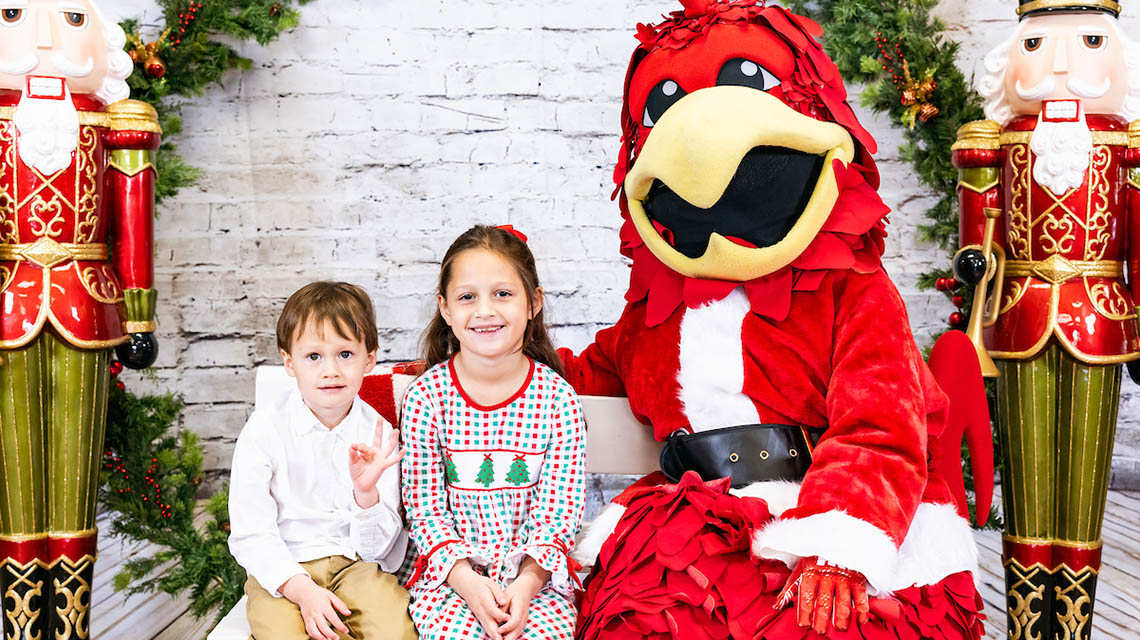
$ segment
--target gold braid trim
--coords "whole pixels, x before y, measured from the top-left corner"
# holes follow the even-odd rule
[[[90,126],[106,128],[109,127],[111,119],[108,113],[99,111],[91,111],[77,110],[80,126]],[[5,107],[0,107],[0,121],[11,121],[14,117],[16,107],[10,106]]]
[[[1119,146],[1128,146],[1130,143],[1130,136],[1129,132],[1123,131],[1091,131],[1093,145]],[[1008,131],[1000,134],[1000,144],[1003,146],[1013,144],[1030,144],[1034,131]]]
[[[1072,279],[1096,277],[1105,278],[1118,278],[1124,275],[1124,262],[1111,260],[1091,261],[1068,260],[1055,253],[1046,260],[1036,261],[1007,260],[1005,275],[1009,277],[1021,277],[1032,276],[1054,284],[1060,284]]]
[[[46,236],[34,243],[18,244],[0,244],[0,260],[28,260],[44,268],[50,268],[70,260],[105,261],[109,258],[108,245],[100,243],[82,244],[60,243]]]
[[[1048,9],[1064,9],[1068,8],[1075,9],[1104,9],[1118,14],[1122,11],[1120,4],[1113,0],[1036,0],[1019,5],[1016,15],[1021,16],[1030,12]]]

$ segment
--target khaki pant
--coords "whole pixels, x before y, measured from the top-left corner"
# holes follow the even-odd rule
[[[416,640],[418,636],[408,613],[409,595],[392,574],[381,571],[376,563],[351,560],[342,556],[333,556],[301,563],[317,585],[332,592],[347,605],[351,613],[344,621],[352,634],[341,637],[353,640]],[[245,585],[245,592],[248,596],[247,613],[253,640],[302,640],[308,638],[300,611],[297,605],[284,598],[275,598],[250,575]]]

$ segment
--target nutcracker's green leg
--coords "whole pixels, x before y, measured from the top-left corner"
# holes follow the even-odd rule
[[[1057,494],[1057,528],[1053,551],[1054,593],[1054,640],[1088,640],[1091,632],[1096,582],[1100,568],[1101,534],[1108,487],[1122,373],[1121,366],[1091,366],[1078,362],[1066,353],[1062,355],[1059,369],[1061,390],[1057,428],[1058,435]]]
[[[75,640],[89,638],[89,612],[96,547],[95,514],[99,472],[103,448],[108,397],[110,350],[78,350],[53,337],[50,341],[51,382],[50,429],[47,466],[52,476],[49,491],[48,523],[50,532],[49,551],[52,560],[50,570],[54,593],[54,611],[51,635],[52,640]]]
[[[46,638],[50,621],[49,557],[46,512],[47,502],[44,433],[46,398],[43,387],[46,381],[47,357],[44,339],[41,335],[24,347],[0,352],[0,484],[0,587],[3,591],[3,631],[5,639],[22,640]]]
[[[1055,494],[1053,480],[1056,448],[1057,380],[1060,350],[1054,344],[1029,361],[997,361],[1000,371],[996,391],[998,434],[1006,459],[1002,474],[1004,516],[1006,525],[1003,549],[1007,596],[1007,618],[1010,640],[1048,640],[1051,636],[1052,619],[1051,596],[1053,583],[1051,538],[1055,525],[1054,512]]]

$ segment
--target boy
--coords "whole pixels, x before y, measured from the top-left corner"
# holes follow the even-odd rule
[[[378,338],[372,304],[363,289],[346,283],[314,282],[295,292],[287,301],[277,324],[277,342],[286,370],[298,386],[280,406],[254,411],[241,433],[234,451],[229,502],[231,523],[230,552],[247,571],[248,619],[256,640],[294,639],[337,640],[342,634],[356,640],[413,639],[417,636],[407,612],[409,596],[392,574],[403,561],[407,540],[399,514],[400,488],[396,430],[357,397],[364,375],[375,366]]]

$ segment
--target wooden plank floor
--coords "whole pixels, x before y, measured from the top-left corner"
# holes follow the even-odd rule
[[[177,599],[165,594],[138,594],[129,598],[113,589],[113,579],[122,563],[134,557],[152,554],[158,549],[154,544],[136,542],[125,542],[106,534],[110,529],[110,516],[105,513],[99,516],[97,523],[101,533],[92,594],[91,636],[96,640],[201,640],[213,624],[213,615],[197,620],[188,613],[188,602],[184,599]]]
[[[198,621],[189,614],[186,601],[161,594],[142,594],[127,598],[112,589],[112,580],[122,562],[138,555],[153,552],[154,546],[138,543],[125,543],[104,535],[100,540],[93,591],[92,637],[96,640],[201,640],[212,625],[212,615]],[[1105,543],[1101,577],[1098,585],[1093,640],[1134,640],[1140,636],[1137,625],[1140,620],[1140,493],[1111,491],[1109,495],[1104,528]],[[1004,582],[1000,560],[1001,546],[1000,531],[985,531],[974,534],[979,544],[980,582],[987,615],[987,640],[1000,640],[1005,637]],[[98,524],[103,532],[109,529],[108,516],[102,515]]]

